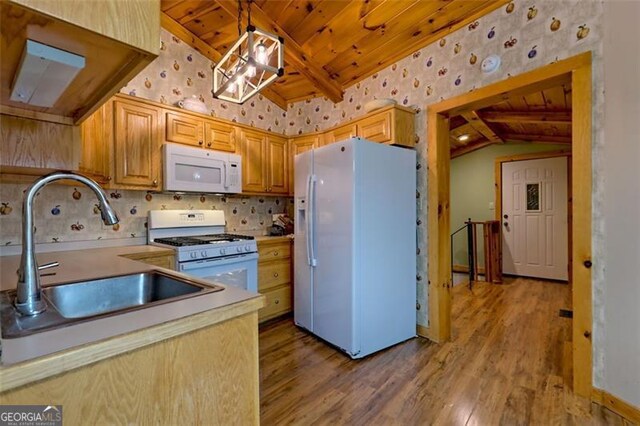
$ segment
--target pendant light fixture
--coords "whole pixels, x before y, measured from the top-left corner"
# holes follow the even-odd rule
[[[251,25],[251,6],[252,0],[248,0],[248,21],[246,32],[242,35],[242,1],[238,0],[238,31],[239,39],[224,55],[214,68],[213,73],[213,88],[212,93],[215,98],[241,104],[269,85],[278,77],[284,75],[284,40],[280,37],[260,30]]]

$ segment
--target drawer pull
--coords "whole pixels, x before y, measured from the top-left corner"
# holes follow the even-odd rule
[[[277,298],[274,302],[274,304],[277,304],[275,305],[279,304],[279,300]]]
[[[277,252],[276,250],[274,253],[274,256],[278,256],[279,254],[278,250]]]
[[[276,272],[272,275],[276,278],[278,278],[279,274]]]

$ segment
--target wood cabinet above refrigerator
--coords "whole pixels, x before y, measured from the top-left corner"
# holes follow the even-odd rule
[[[0,25],[2,60],[0,66],[0,111],[4,114],[66,124],[79,124],[106,101],[158,55],[160,44],[160,0],[131,0],[127,1],[111,0],[92,1],[80,0],[2,0],[0,4]],[[27,39],[59,50],[84,57],[84,65],[55,102],[49,108],[11,100],[13,86],[22,64]],[[49,75],[48,68],[42,74],[42,79],[30,79],[30,86],[49,89],[54,83],[44,81]],[[27,74],[33,65],[21,67]],[[36,67],[45,67],[36,60]]]

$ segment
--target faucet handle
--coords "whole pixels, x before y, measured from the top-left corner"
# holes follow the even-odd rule
[[[52,262],[41,265],[38,266],[38,270],[42,270],[51,268],[58,267],[59,266],[59,262],[55,261],[53,262]]]

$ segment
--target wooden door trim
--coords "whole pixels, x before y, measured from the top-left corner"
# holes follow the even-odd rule
[[[429,237],[428,243],[429,281],[428,291],[429,317],[429,327],[418,327],[418,333],[438,342],[448,341],[451,336],[451,295],[449,221],[450,184],[449,117],[468,111],[492,105],[514,96],[545,89],[565,83],[571,83],[573,100],[572,119],[572,154],[571,169],[574,218],[572,225],[573,240],[571,256],[574,260],[572,267],[573,303],[573,389],[576,394],[587,397],[591,395],[592,381],[592,307],[591,257],[592,179],[591,153],[592,149],[592,106],[591,51],[507,79],[427,107],[428,175],[428,203],[427,217]]]

